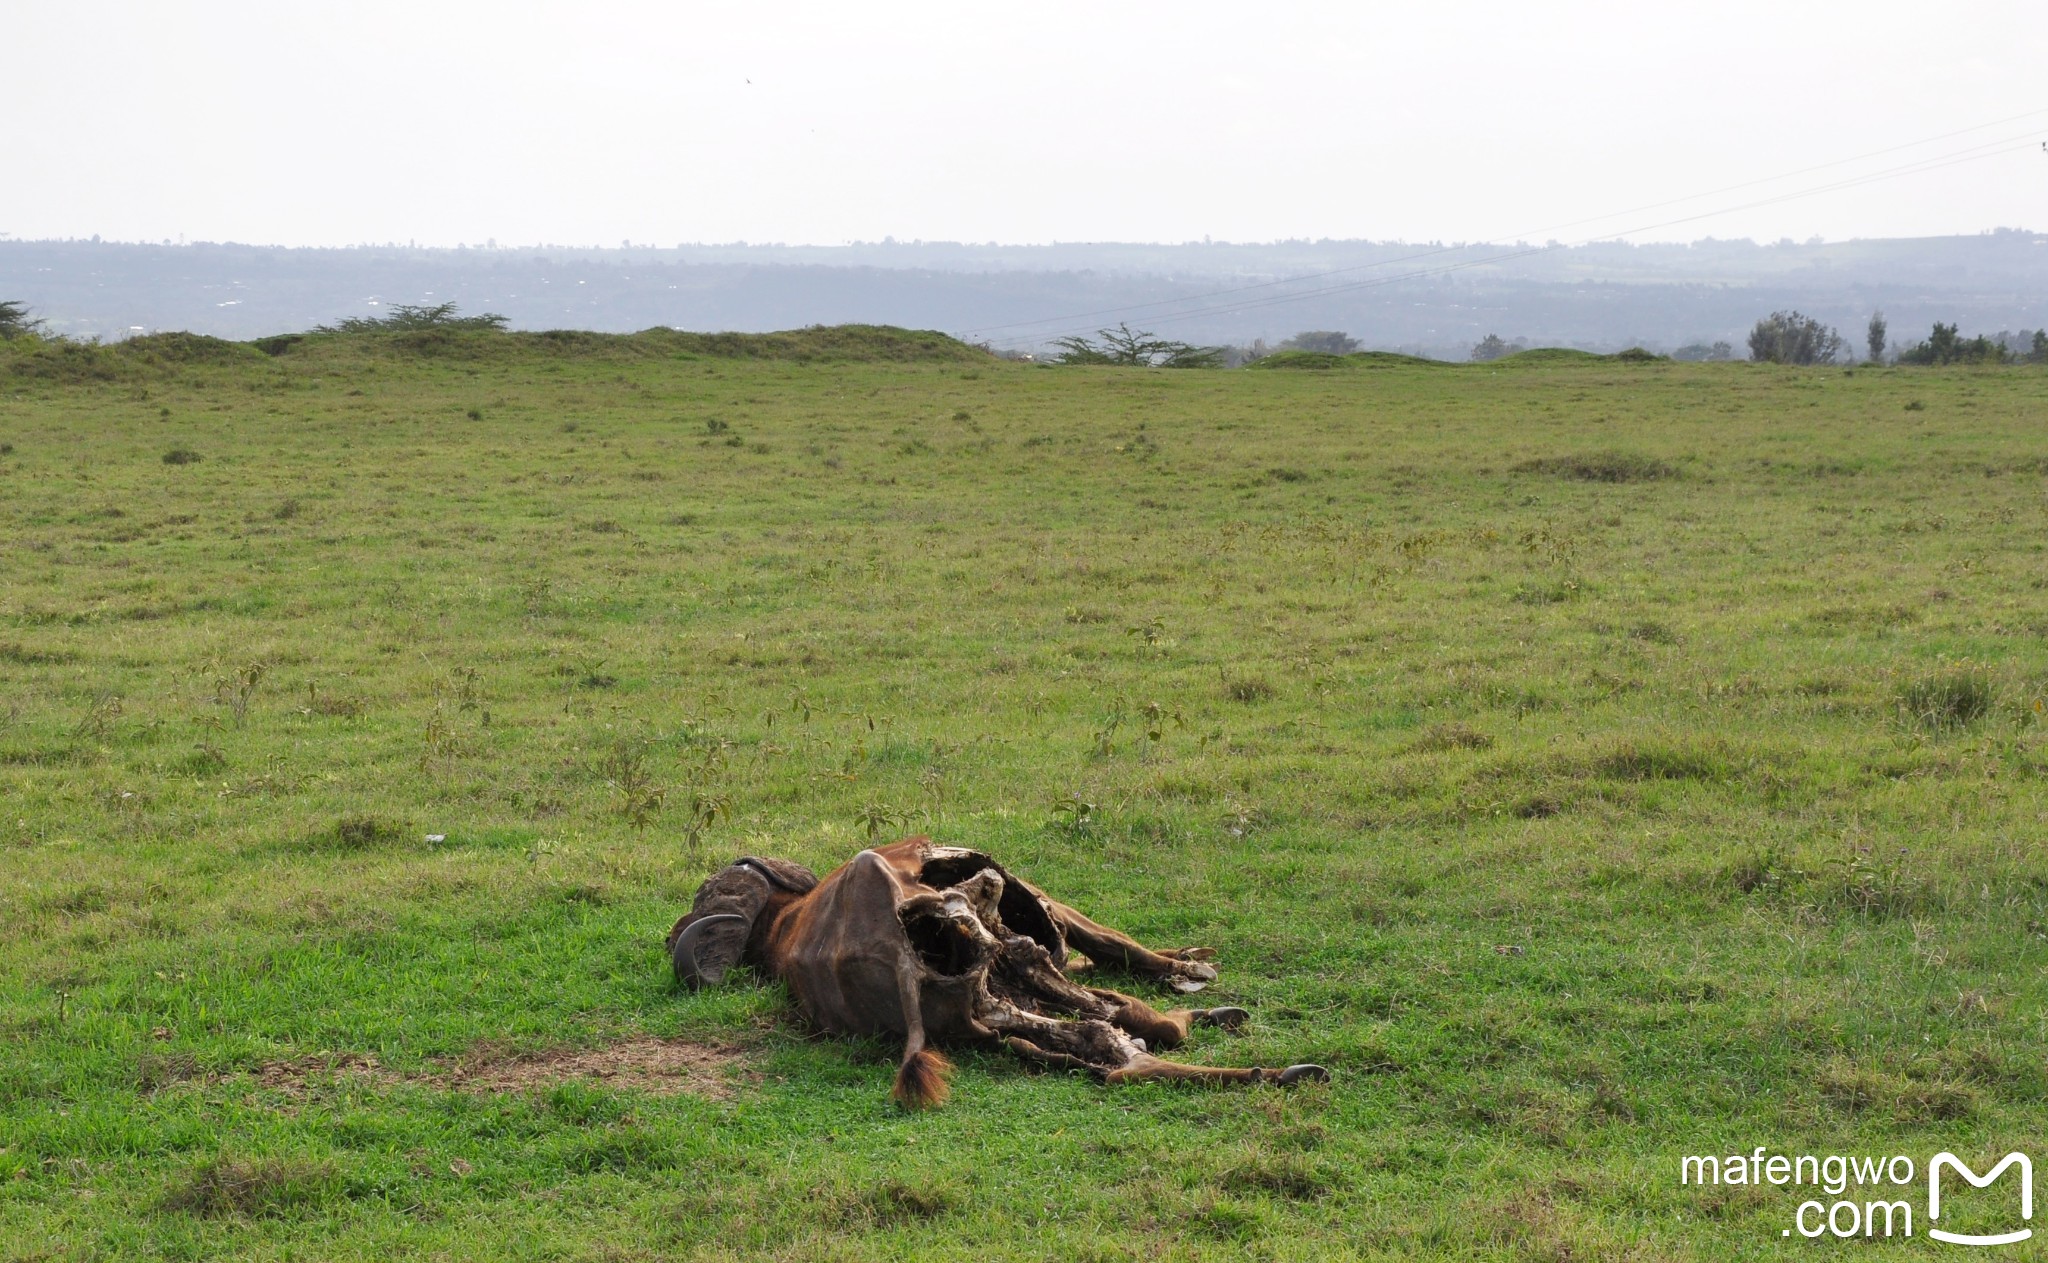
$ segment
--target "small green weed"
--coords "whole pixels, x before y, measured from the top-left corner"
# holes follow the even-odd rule
[[[637,832],[643,834],[664,806],[668,791],[655,783],[649,764],[648,752],[643,742],[622,738],[615,741],[603,759],[601,770],[608,786],[615,793],[617,813]]]

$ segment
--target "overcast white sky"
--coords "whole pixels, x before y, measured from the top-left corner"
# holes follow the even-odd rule
[[[1556,238],[1567,240],[1707,211],[2008,139],[2025,148],[1940,170],[1637,233],[1637,240],[1922,235],[2048,224],[2048,6],[2037,0],[1827,3],[1287,4],[738,4],[431,0],[7,3],[0,10],[0,75],[14,108],[0,135],[0,234],[318,244],[787,242],[825,244],[881,238],[984,241]],[[2023,114],[2019,121],[1777,183],[1571,229],[1551,225],[1687,196]]]

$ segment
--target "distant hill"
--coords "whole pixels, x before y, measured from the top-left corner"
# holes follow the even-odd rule
[[[1302,329],[1346,330],[1368,348],[1459,360],[1486,334],[1607,353],[1639,345],[1657,353],[1720,340],[1738,347],[1758,316],[1792,307],[1836,325],[1859,348],[1868,313],[1882,307],[1898,340],[1920,339],[1936,319],[1984,333],[2048,326],[2048,236],[2005,229],[1977,236],[1797,244],[1707,240],[1686,245],[1598,245],[1538,250],[1510,245],[1309,241],[1254,244],[983,246],[953,243],[879,243],[838,247],[724,246],[493,249],[378,246],[338,249],[0,240],[0,298],[23,299],[59,333],[110,338],[175,329],[239,340],[298,331],[394,303],[457,302],[463,311],[504,313],[514,328],[626,332],[653,327],[746,332],[853,323],[931,329],[1020,349],[1119,320],[1198,344],[1275,343]],[[1242,291],[1191,303],[1200,314],[1171,318],[1197,296],[1228,288]],[[1335,272],[1316,281],[1271,286],[1275,280]]]

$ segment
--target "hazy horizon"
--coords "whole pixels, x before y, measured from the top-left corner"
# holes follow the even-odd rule
[[[457,0],[425,9],[382,0],[320,11],[231,0],[192,9],[114,0],[94,7],[37,6],[11,16],[0,72],[38,117],[0,140],[16,196],[0,209],[0,233],[14,240],[212,241],[323,249],[373,243],[552,245],[913,242],[1011,243],[1588,240],[1848,240],[1957,235],[2031,220],[2048,200],[2048,111],[2037,82],[2048,55],[2048,15],[2015,0],[1985,0],[1962,22],[1925,22],[1925,7],[1891,3],[1791,6],[1743,0],[1703,14],[1597,2],[1560,12],[1484,0],[1440,12],[1281,3],[1258,11],[1198,2],[1161,17],[1066,3],[994,12],[923,3],[860,11],[809,3],[761,13],[600,0],[566,18],[548,5]]]
[[[1267,244],[1077,244],[1022,248],[938,243],[826,247],[556,248],[472,250],[421,247],[322,249],[199,243],[184,245],[0,241],[0,295],[26,301],[56,334],[116,338],[172,328],[242,339],[309,329],[348,316],[373,316],[393,305],[455,302],[463,312],[504,314],[514,328],[629,332],[654,326],[751,332],[833,323],[899,324],[1020,350],[1122,321],[1200,343],[1246,345],[1310,329],[1345,330],[1375,348],[1460,359],[1484,334],[1607,351],[1639,344],[1659,351],[1741,337],[1759,316],[1790,307],[1853,330],[1881,306],[1899,333],[1921,335],[1937,319],[1987,334],[2048,325],[2048,235],[2009,230],[1986,234],[1825,244],[1718,241],[1671,245],[1608,243],[1552,251],[1328,241]]]
[[[1782,245],[1818,246],[1870,242],[1929,240],[2039,231],[2024,223],[2000,224],[1962,231],[1901,236],[1861,235],[1834,237],[1816,233],[1805,238],[1706,235],[1668,238],[1602,238],[1572,242],[1487,238],[1282,237],[1252,239],[1082,238],[1030,241],[886,237],[825,242],[796,242],[738,239],[730,240],[582,242],[568,241],[475,241],[369,240],[308,244],[255,240],[195,238],[119,238],[100,235],[56,234],[32,237],[0,231],[0,242],[27,244],[90,244],[145,246],[225,246],[281,250],[329,251],[375,249],[538,251],[651,252],[738,250],[830,251],[898,247],[953,247],[995,250],[1025,250],[1073,247],[1279,247],[1299,245],[1357,245],[1467,249],[1480,247],[1529,248],[1541,245],[1576,248],[1588,245],[1616,244],[1634,247],[1695,247],[1719,245],[1777,246]]]

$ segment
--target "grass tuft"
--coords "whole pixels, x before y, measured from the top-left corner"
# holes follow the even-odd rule
[[[300,1159],[239,1159],[219,1158],[201,1164],[169,1189],[162,1200],[164,1210],[203,1217],[277,1217],[339,1201],[344,1195],[336,1168],[329,1162]]]
[[[1510,467],[1516,472],[1545,474],[1580,481],[1611,483],[1633,483],[1676,479],[1681,475],[1677,467],[1664,460],[1619,450],[1579,455],[1565,455],[1529,459]]]
[[[1666,737],[1616,739],[1598,750],[1589,761],[1590,770],[1598,776],[1627,781],[1719,781],[1730,779],[1734,774],[1734,762],[1720,742]]]
[[[1909,724],[1935,730],[1960,728],[1974,724],[1991,714],[1998,701],[1998,689],[1988,669],[1978,663],[1958,662],[1904,683],[1897,689],[1896,700],[1902,715]]]
[[[349,815],[338,820],[332,830],[333,841],[343,850],[360,850],[391,845],[398,841],[402,832],[401,826],[390,820],[368,815]]]
[[[1735,890],[1744,895],[1775,890],[1781,887],[1788,876],[1786,859],[1781,851],[1768,847],[1751,850],[1728,867],[1726,878]]]
[[[911,1182],[899,1179],[890,1179],[854,1194],[846,1200],[847,1219],[884,1227],[933,1220],[945,1215],[966,1201],[964,1194],[956,1184],[945,1180]]]
[[[1663,646],[1672,646],[1681,643],[1681,636],[1667,624],[1654,620],[1645,620],[1632,625],[1628,631],[1629,638],[1647,643]]]
[[[1436,724],[1424,731],[1412,744],[1410,749],[1419,752],[1439,752],[1453,750],[1483,750],[1492,748],[1495,742],[1493,737],[1468,725],[1454,722]]]
[[[1312,1201],[1322,1198],[1343,1184],[1342,1177],[1321,1162],[1292,1154],[1254,1156],[1225,1170],[1220,1179],[1221,1186],[1232,1193],[1269,1195],[1293,1201]]]
[[[185,1052],[143,1054],[137,1061],[135,1083],[138,1090],[146,1094],[154,1093],[172,1085],[198,1078],[202,1073],[195,1057]]]
[[[594,1134],[586,1135],[570,1146],[562,1163],[571,1172],[583,1175],[602,1173],[635,1174],[672,1170],[683,1164],[684,1158],[679,1149],[627,1119]]]
[[[1277,691],[1274,685],[1264,677],[1255,675],[1232,677],[1225,685],[1224,694],[1229,700],[1244,704],[1255,704],[1271,700]]]
[[[0,662],[18,666],[46,666],[67,665],[79,661],[79,656],[70,651],[29,646],[18,642],[0,642]]]
[[[1967,1084],[1944,1079],[1920,1080],[1839,1056],[1824,1063],[1814,1075],[1814,1085],[1826,1103],[1844,1114],[1877,1117],[1900,1123],[1953,1122],[1971,1117],[1978,1109],[1978,1093]]]

